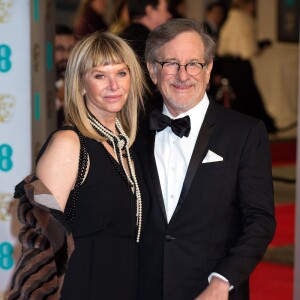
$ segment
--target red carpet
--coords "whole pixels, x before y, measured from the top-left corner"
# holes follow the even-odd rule
[[[271,150],[272,164],[276,166],[276,165],[293,164],[296,162],[296,146],[297,144],[296,139],[291,139],[293,140],[273,141],[270,144]]]
[[[258,265],[253,274],[250,280],[250,299],[253,300],[293,300],[293,268],[291,267],[275,264],[265,263],[263,262]]]
[[[293,268],[289,266],[272,263],[261,262],[254,271],[250,280],[250,300],[293,300]],[[277,204],[275,207],[275,212],[277,224],[276,232],[273,240],[270,245],[270,247],[277,247],[294,244],[294,239],[295,205],[291,203],[292,204]],[[282,141],[275,141],[271,142],[272,165],[277,166],[292,165],[296,163],[296,140],[286,140]]]
[[[270,246],[272,246],[290,245],[294,244],[294,239],[295,211],[295,205],[293,204],[283,204],[279,205],[275,205],[275,214],[276,218],[277,226],[274,238]]]
[[[263,262],[261,262],[254,271],[250,279],[250,300],[293,300],[293,268],[288,266]],[[294,242],[294,232],[295,210],[295,204],[282,204],[275,206],[275,210],[277,225],[275,236],[269,247],[274,247],[286,245],[292,245]]]

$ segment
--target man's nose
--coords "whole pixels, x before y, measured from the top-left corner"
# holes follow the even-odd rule
[[[184,65],[180,65],[182,66],[179,66],[179,69],[177,73],[178,79],[181,81],[185,81],[189,79],[189,75]]]

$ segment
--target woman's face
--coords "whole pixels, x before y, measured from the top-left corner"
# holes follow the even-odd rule
[[[86,103],[88,108],[100,121],[107,118],[114,117],[124,106],[127,100],[130,89],[131,80],[128,68],[123,62],[119,64],[103,65],[94,68],[86,73],[84,77],[83,92],[86,96]]]

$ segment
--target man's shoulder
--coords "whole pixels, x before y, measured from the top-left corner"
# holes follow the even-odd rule
[[[212,106],[217,112],[217,124],[221,124],[222,126],[238,128],[241,130],[243,129],[247,129],[251,128],[257,124],[257,123],[261,123],[263,122],[258,119],[253,117],[234,110],[229,108],[226,108],[214,101],[210,99],[210,106]]]

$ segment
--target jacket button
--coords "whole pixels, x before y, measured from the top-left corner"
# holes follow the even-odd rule
[[[170,236],[172,235],[166,235],[165,238],[166,242],[167,241],[175,240],[177,238]]]

